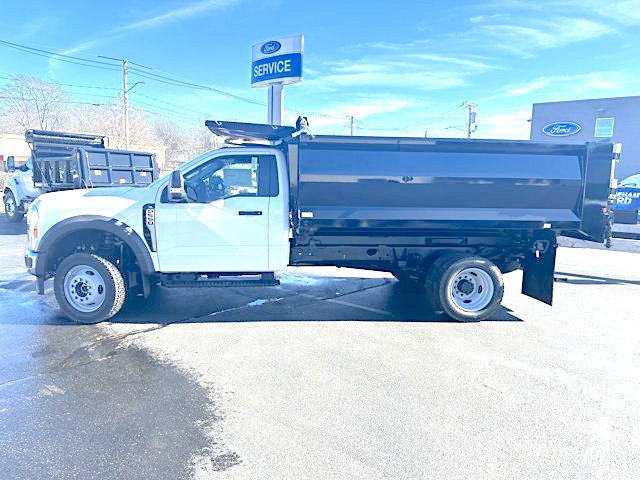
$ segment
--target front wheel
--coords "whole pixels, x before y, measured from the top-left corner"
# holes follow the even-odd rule
[[[6,215],[8,220],[15,223],[19,222],[24,218],[24,213],[21,211],[19,209],[14,196],[11,191],[7,191],[4,196],[4,206]]]
[[[70,318],[78,323],[93,324],[106,320],[117,314],[124,304],[126,293],[125,283],[122,274],[114,264],[98,255],[83,253],[77,253],[71,255],[63,260],[57,269],[54,281],[54,289],[57,301],[62,311]]]
[[[503,297],[504,289],[503,279],[499,269],[495,264],[484,258],[475,256],[445,255],[435,261],[428,272],[426,285],[427,293],[431,298],[436,308],[442,309],[447,315],[456,320],[463,322],[476,321],[488,318],[497,310]]]

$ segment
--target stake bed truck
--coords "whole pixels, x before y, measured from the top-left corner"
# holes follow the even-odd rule
[[[492,316],[503,297],[502,273],[523,269],[522,293],[551,304],[552,300],[557,234],[604,242],[609,220],[614,154],[613,143],[591,143],[572,145],[512,141],[331,136],[311,136],[304,130],[281,126],[209,121],[207,125],[215,134],[227,137],[236,144],[202,154],[146,187],[79,190],[44,194],[33,202],[28,213],[28,248],[25,253],[26,268],[37,278],[38,293],[43,293],[45,280],[54,277],[54,293],[63,312],[77,322],[96,323],[116,315],[130,293],[149,295],[152,287],[210,287],[278,285],[276,273],[291,265],[331,265],[392,272],[401,281],[420,285],[435,307],[458,321],[473,321]]]

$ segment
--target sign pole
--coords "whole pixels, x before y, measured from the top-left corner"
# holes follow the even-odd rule
[[[268,86],[268,124],[275,125],[282,125],[282,117],[284,94],[282,83],[277,83]]]

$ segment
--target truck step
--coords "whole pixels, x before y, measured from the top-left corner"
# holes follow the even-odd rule
[[[256,278],[229,277],[213,278],[191,279],[179,279],[169,278],[161,280],[161,285],[168,288],[200,288],[223,287],[253,287],[276,286],[280,284],[280,281],[274,278],[273,274],[266,274]]]

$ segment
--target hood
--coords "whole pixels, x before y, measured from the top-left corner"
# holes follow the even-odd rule
[[[46,193],[37,198],[33,205],[38,209],[41,227],[44,230],[62,220],[74,217],[85,216],[98,216],[116,219],[128,224],[137,222],[141,217],[142,206],[146,203],[154,203],[156,195],[157,188],[115,187],[82,189]]]

